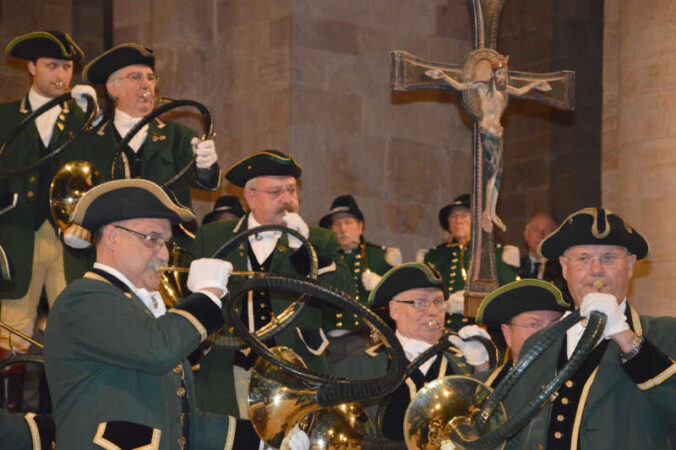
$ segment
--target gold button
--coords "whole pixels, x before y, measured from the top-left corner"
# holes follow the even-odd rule
[[[338,318],[342,318],[343,314],[341,313],[336,313],[336,317]]]
[[[557,431],[557,432],[554,433],[554,437],[557,439],[561,439],[563,435],[562,434],[562,433]]]
[[[468,318],[467,317],[463,317],[462,320],[463,323],[467,323],[468,322]]]
[[[571,381],[569,380],[565,382],[565,386],[569,388],[573,387],[574,383]]]
[[[180,447],[184,447],[185,443],[185,439],[184,437],[180,437],[177,441],[177,443]]]
[[[185,392],[185,388],[181,387],[180,386],[177,390],[177,396],[181,397],[185,396],[186,390]]]
[[[26,197],[30,199],[34,197],[34,193],[32,191],[28,191],[26,195],[28,196]]]
[[[544,446],[542,444],[538,444],[538,450],[544,450]]]
[[[359,321],[355,321],[354,324],[355,326],[359,326],[360,322]]]
[[[259,318],[263,321],[267,320],[267,316],[263,315]]]
[[[181,413],[180,417],[180,421],[183,426],[185,418],[185,413]]]
[[[564,397],[561,399],[561,403],[565,405],[567,405],[569,402],[568,398]]]
[[[178,374],[182,373],[183,372],[183,368],[181,364],[179,364],[173,368],[173,371]]]
[[[265,296],[265,291],[261,291],[260,290],[259,295],[264,296]]]
[[[336,325],[338,327],[342,327],[343,325],[343,323],[341,322],[337,322]]]
[[[36,182],[36,178],[35,176],[31,176],[29,179],[30,184],[31,183],[35,183]]]
[[[361,271],[358,269],[359,268],[355,269],[354,270],[355,273],[359,273]]]
[[[562,422],[563,422],[565,418],[564,415],[559,414],[558,416],[557,414],[557,421]]]

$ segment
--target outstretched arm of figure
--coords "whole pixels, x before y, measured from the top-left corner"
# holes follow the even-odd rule
[[[529,92],[534,89],[545,92],[551,91],[552,87],[544,80],[539,80],[527,84],[519,88],[516,88],[508,84],[507,90],[510,95],[519,96],[523,95]]]
[[[442,71],[435,69],[430,69],[424,72],[430,78],[438,80],[444,80],[455,89],[459,91],[463,91],[468,89],[473,86],[467,83],[463,83],[459,82]]]

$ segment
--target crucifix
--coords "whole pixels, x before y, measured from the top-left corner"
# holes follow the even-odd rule
[[[499,16],[504,0],[469,0],[473,21],[473,50],[466,56],[463,64],[451,64],[428,61],[414,56],[402,50],[392,51],[392,90],[396,92],[424,89],[454,90],[459,93],[461,106],[473,119],[473,166],[471,256],[465,291],[465,315],[474,317],[483,298],[498,286],[497,280],[493,230],[494,225],[503,230],[507,229],[496,213],[496,208],[502,172],[503,130],[500,121],[510,96],[534,100],[560,109],[569,110],[574,108],[574,72],[568,70],[541,74],[516,71],[508,69],[508,57],[496,52]]]

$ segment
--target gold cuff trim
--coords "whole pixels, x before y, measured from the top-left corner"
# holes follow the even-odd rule
[[[320,336],[322,339],[322,343],[316,350],[311,348],[307,343],[303,337],[301,330],[297,326],[296,328],[297,334],[304,345],[308,351],[312,354],[316,356],[321,356],[329,345],[329,341],[321,328],[319,330]]]
[[[376,352],[377,349],[383,345],[385,345],[382,343],[378,343],[371,347],[366,350],[365,351],[366,354],[372,357],[376,357],[379,353]]]
[[[636,386],[641,390],[647,390],[657,386],[668,379],[676,373],[676,361],[672,360],[672,365],[662,372],[656,376]]]
[[[236,420],[233,416],[228,416],[228,429],[225,443],[224,450],[232,450],[233,448],[235,436],[236,426]]]
[[[101,422],[98,427],[96,434],[92,442],[107,450],[122,450],[120,447],[106,439],[103,436],[106,430],[108,423],[106,422]],[[162,431],[158,429],[153,429],[150,444],[132,449],[130,450],[158,450]]]
[[[27,413],[24,417],[28,425],[30,432],[33,444],[33,450],[41,450],[41,444],[38,427],[34,419],[36,415],[33,413]]]
[[[592,373],[590,377],[586,381],[581,394],[576,413],[574,421],[572,434],[571,439],[571,450],[577,450],[577,446],[582,417],[585,405],[589,391],[592,385],[596,375],[598,371],[598,366]]]
[[[332,262],[331,265],[327,266],[324,267],[318,270],[318,275],[323,275],[323,274],[336,271],[336,266],[334,262]]]
[[[176,309],[173,308],[168,311],[168,313],[173,313],[181,316],[188,320],[195,328],[200,335],[200,343],[206,340],[208,336],[206,329],[198,319],[194,316],[188,312],[184,310]]]

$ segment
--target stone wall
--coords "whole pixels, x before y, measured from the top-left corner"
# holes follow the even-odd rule
[[[103,49],[107,35],[113,44],[137,40],[156,50],[160,96],[201,100],[215,116],[216,139],[221,165],[225,168],[254,151],[270,147],[292,152],[304,168],[301,212],[308,222],[315,225],[334,197],[348,192],[355,195],[366,215],[366,237],[374,242],[402,247],[405,259],[412,259],[417,249],[438,244],[444,236],[437,222],[437,210],[471,187],[471,121],[459,106],[455,93],[427,91],[392,94],[389,87],[391,49],[403,49],[427,59],[460,63],[471,49],[471,19],[466,0],[398,0],[367,2],[360,0],[201,0],[122,0],[26,2],[15,0],[1,3],[2,37],[6,43],[14,35],[37,28],[53,28],[71,31],[91,59]],[[510,229],[503,241],[521,244],[521,228],[532,213],[545,210],[561,218],[575,208],[598,202],[598,141],[588,131],[599,121],[584,109],[585,100],[578,95],[577,113],[554,113],[550,108],[525,101],[511,100],[505,118],[505,179],[498,210]],[[512,68],[542,72],[567,68],[578,71],[578,93],[601,92],[593,77],[594,65],[581,66],[598,53],[589,43],[597,43],[594,27],[600,27],[596,10],[582,7],[587,1],[505,1],[498,50],[509,55]],[[0,68],[0,99],[8,100],[27,87],[27,76],[11,62]],[[209,210],[215,195],[195,191],[195,209],[200,216]],[[172,115],[197,129],[201,124],[192,111],[182,111]],[[239,193],[238,189],[225,185],[224,191]]]
[[[676,279],[676,210],[673,196],[676,191],[676,121],[674,117],[676,110],[675,66],[676,44],[673,37],[676,26],[676,4],[669,0],[642,2],[619,0],[606,0],[605,5],[606,19],[604,37],[602,174],[603,204],[621,215],[647,238],[651,246],[649,257],[637,265],[631,295],[632,303],[641,312],[654,315],[676,315],[676,303],[672,300]]]

